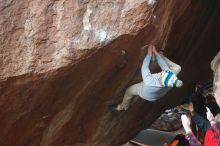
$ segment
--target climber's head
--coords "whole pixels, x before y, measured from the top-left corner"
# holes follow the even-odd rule
[[[173,88],[171,87],[175,87],[179,88],[182,87],[183,83],[180,79],[179,81],[177,77],[172,71],[162,71],[161,74],[161,84],[165,87],[169,87]]]

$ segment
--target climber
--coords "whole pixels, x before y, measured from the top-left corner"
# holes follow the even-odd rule
[[[179,88],[183,85],[182,81],[178,79],[176,75],[181,71],[181,67],[178,65],[174,63],[167,58],[161,53],[159,54],[156,49],[154,45],[150,45],[148,48],[148,53],[145,58],[142,65],[141,72],[143,81],[139,83],[133,85],[127,88],[123,100],[121,104],[112,106],[112,109],[118,111],[127,110],[131,101],[133,96],[137,95],[146,100],[149,101],[153,102],[163,97],[172,87],[176,87]],[[149,65],[152,55],[155,55],[157,61],[159,65],[162,70],[160,73],[156,73],[152,74],[151,73],[149,69]]]

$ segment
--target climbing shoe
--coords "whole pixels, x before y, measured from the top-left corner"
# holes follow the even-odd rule
[[[126,109],[122,108],[120,104],[116,104],[118,105],[112,105],[110,108],[111,111],[122,111]]]

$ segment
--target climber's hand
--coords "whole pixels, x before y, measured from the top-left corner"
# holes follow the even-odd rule
[[[155,46],[153,44],[152,46],[152,50],[154,54],[157,54],[158,53]]]
[[[154,46],[150,45],[148,47],[148,54],[152,54],[153,52],[153,47]]]

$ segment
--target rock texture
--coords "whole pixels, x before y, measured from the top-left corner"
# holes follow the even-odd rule
[[[210,77],[212,72],[208,70],[210,61],[217,52],[215,48],[219,47],[218,39],[220,27],[219,2],[214,0],[200,0],[196,1],[190,0],[179,1],[174,0],[57,0],[0,0],[0,119],[0,145],[11,146],[116,146],[124,143],[142,128],[150,125],[166,107],[176,104],[181,100],[172,95],[181,95],[191,81]],[[141,46],[154,42],[159,48],[164,49],[167,56],[182,66],[182,73],[180,77],[184,80],[185,86],[182,90],[167,97],[153,104],[137,99],[128,111],[121,113],[110,113],[108,107],[113,103],[121,101],[124,90],[131,84],[138,81],[139,70],[144,54]]]
[[[210,66],[211,66],[211,68],[213,71],[214,76],[213,79],[213,90],[214,96],[216,100],[216,101],[220,107],[220,52],[218,52],[218,53],[213,59]]]

